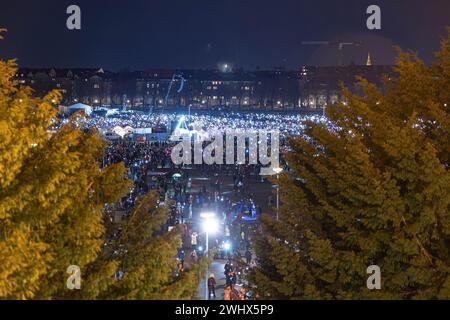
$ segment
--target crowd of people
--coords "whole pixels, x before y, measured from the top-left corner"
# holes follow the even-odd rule
[[[245,112],[229,112],[225,113],[208,114],[206,113],[194,113],[186,117],[191,125],[198,129],[206,131],[218,130],[223,131],[227,129],[240,129],[265,130],[270,131],[279,130],[282,135],[288,136],[295,136],[302,135],[305,127],[304,121],[308,121],[328,123],[326,118],[320,115],[314,114],[305,115],[299,114],[267,113]],[[94,114],[86,119],[88,127],[94,127],[104,129],[111,129],[115,127],[150,128],[157,126],[163,126],[170,129],[172,122],[177,122],[180,116],[175,113],[170,113],[160,114],[156,113],[150,114],[129,111],[115,114],[108,116]]]
[[[252,191],[251,180],[260,179],[260,164],[202,164],[186,166],[173,164],[171,157],[171,151],[176,142],[166,141],[140,141],[126,137],[111,141],[101,159],[102,167],[114,163],[123,162],[127,168],[128,176],[133,182],[133,186],[128,195],[112,206],[111,210],[122,214],[121,219],[127,219],[131,213],[137,198],[152,189],[158,190],[160,202],[170,203],[169,212],[165,226],[166,233],[177,225],[181,225],[183,231],[183,244],[177,257],[179,274],[203,255],[206,247],[204,233],[201,227],[200,212],[215,212],[221,226],[220,232],[210,239],[209,246],[216,254],[216,258],[227,261],[224,266],[224,299],[236,300],[247,299],[247,293],[243,285],[243,276],[255,265],[251,237],[255,221],[262,211],[260,204],[256,203]],[[287,135],[298,135],[302,133],[303,127],[302,120],[325,121],[321,116],[311,116],[245,113],[230,113],[226,115],[214,114],[191,115],[189,123],[194,123],[203,130],[215,129],[221,130],[246,128],[270,130],[277,129]],[[154,115],[131,113],[121,113],[111,117],[92,116],[86,118],[88,126],[106,129],[117,126],[146,127],[168,125],[178,117],[174,114]],[[207,282],[210,296],[215,298],[217,282],[212,272]],[[209,182],[197,183],[195,188],[191,174],[196,171]],[[112,237],[117,237],[121,233],[120,224]],[[231,181],[232,189],[224,184],[224,180]]]

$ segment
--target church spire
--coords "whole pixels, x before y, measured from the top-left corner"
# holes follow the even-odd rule
[[[369,51],[367,59],[366,66],[372,66],[372,62],[370,53]]]

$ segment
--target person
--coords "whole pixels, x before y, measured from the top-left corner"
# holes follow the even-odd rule
[[[239,291],[234,288],[232,288],[231,291],[231,300],[240,300],[240,295]]]
[[[231,286],[230,276],[230,272],[225,272],[226,286]]]
[[[181,264],[181,266],[184,270],[184,265],[185,255],[184,250],[181,250],[179,256],[180,262]]]
[[[242,271],[241,267],[238,267],[236,272],[235,272],[237,284],[240,285],[238,286],[242,285]]]
[[[183,273],[184,271],[184,267],[183,262],[179,262],[181,263],[178,263],[178,271],[179,273]]]
[[[191,254],[191,256],[192,260],[196,262],[198,257],[196,251],[197,250],[193,250]]]
[[[190,232],[189,234],[189,228],[188,224],[183,224],[184,234],[184,236],[187,240],[189,237]]]
[[[198,236],[197,232],[194,231],[191,235],[191,245],[193,249],[196,249],[197,245]]]
[[[226,286],[226,288],[224,290],[224,300],[231,300],[231,290],[230,286]]]
[[[231,271],[232,267],[230,261],[226,261],[228,262],[224,265],[224,274],[226,275]]]
[[[237,275],[235,271],[233,271],[235,270],[231,271],[231,278],[230,276],[231,280],[230,278],[231,282],[231,288],[234,289],[237,282]]]
[[[251,254],[250,250],[247,249],[245,253],[246,261],[246,262],[248,266],[251,262],[252,258],[252,252]]]
[[[211,273],[209,278],[208,281],[208,286],[209,298],[210,298],[212,294],[214,298],[216,298],[215,291],[215,289],[216,281],[213,273]]]
[[[239,296],[240,300],[245,300],[246,294],[245,290],[244,288],[240,288]]]

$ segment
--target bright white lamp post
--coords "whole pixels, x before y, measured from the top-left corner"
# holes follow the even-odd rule
[[[203,229],[206,235],[205,253],[205,257],[208,258],[209,244],[209,233],[213,234],[217,232],[218,230],[218,222],[216,218],[214,213],[201,213],[201,215],[200,215],[203,220]],[[206,273],[205,290],[205,296],[206,300],[209,300],[208,279],[208,272]]]
[[[276,215],[276,219],[278,222],[279,216],[279,180],[279,175],[283,170],[283,169],[279,167],[277,168],[273,168],[273,170],[277,175],[277,185],[276,192],[277,190],[276,201],[276,209],[277,207]]]

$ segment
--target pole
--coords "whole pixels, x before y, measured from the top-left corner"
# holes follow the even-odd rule
[[[206,300],[209,300],[208,280],[208,272],[206,272],[205,281],[205,296]],[[205,253],[205,257],[208,258],[209,242],[209,234],[207,230],[206,232],[206,238]]]
[[[277,222],[279,218],[279,182],[278,178],[279,180],[279,176],[277,173],[277,194],[276,203],[277,209],[276,218]]]

